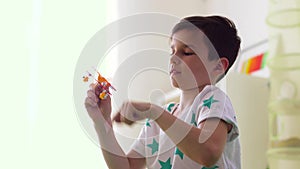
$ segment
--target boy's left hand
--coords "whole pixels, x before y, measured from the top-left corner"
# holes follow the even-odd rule
[[[144,102],[125,102],[121,107],[112,120],[120,123],[122,122],[127,124],[130,125],[137,121],[139,121],[147,118],[151,119],[155,119],[157,118],[163,113],[164,109],[156,105],[150,103]]]

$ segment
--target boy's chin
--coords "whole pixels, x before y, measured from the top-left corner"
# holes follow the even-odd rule
[[[172,78],[171,83],[174,88],[177,88],[181,90],[189,90],[200,89],[198,88],[204,85],[193,83],[194,84],[188,83],[179,83],[175,80],[173,79]]]
[[[180,88],[179,87],[177,83],[172,83],[172,87],[176,88]]]
[[[172,86],[175,88],[177,88],[183,91],[187,90],[191,90],[199,88],[196,86],[184,85],[180,85],[176,83],[172,83]]]

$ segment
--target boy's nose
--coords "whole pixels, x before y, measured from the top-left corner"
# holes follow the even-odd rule
[[[173,54],[170,59],[170,63],[172,64],[176,64],[180,63],[180,58],[174,54]]]

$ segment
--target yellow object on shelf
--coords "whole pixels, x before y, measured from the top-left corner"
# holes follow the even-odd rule
[[[278,149],[272,149],[268,151],[268,157],[269,165],[271,169],[298,169],[300,165],[300,148],[280,148]]]
[[[269,13],[266,19],[269,28],[270,46],[269,50],[270,54],[270,59],[266,61],[270,71],[270,95],[268,107],[269,111],[269,149],[267,154],[269,167],[271,169],[296,169],[300,168],[300,97],[300,33],[300,0],[269,0]]]
[[[300,127],[299,123],[300,119],[300,113],[296,114],[271,114],[270,117],[270,133],[271,137],[270,139],[272,142],[272,146],[279,145],[277,144],[282,142],[286,142],[284,143],[286,144],[281,144],[282,147],[284,145],[288,147],[298,145],[300,149]],[[291,142],[291,145],[287,144]],[[287,142],[284,141],[290,140]],[[297,140],[297,145],[296,143]],[[276,144],[273,143],[278,143]]]
[[[288,54],[280,56],[276,56],[272,58],[268,61],[268,65],[270,69],[271,77],[270,75],[271,90],[270,97],[270,101],[288,99],[296,100],[300,100],[300,94],[299,90],[300,84],[300,54]]]
[[[272,14],[269,14],[266,20],[267,24],[271,26],[272,27],[280,28],[284,28],[299,27],[300,25],[300,8],[295,8],[291,9],[285,9],[271,13]]]
[[[300,137],[300,127],[299,123],[300,119],[300,95],[299,91],[300,83],[300,54],[288,54],[290,55],[277,56],[271,59],[268,64],[270,69],[271,74],[270,78],[271,86],[270,94],[269,113],[270,111],[269,120],[269,125],[271,146],[272,148],[281,147],[293,147],[297,145],[300,145],[299,141]]]

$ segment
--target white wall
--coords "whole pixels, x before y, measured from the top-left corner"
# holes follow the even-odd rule
[[[105,168],[104,160],[98,147],[85,134],[75,112],[73,100],[73,78],[76,61],[82,49],[88,40],[102,27],[108,22],[105,17],[106,5],[105,1],[97,0],[83,1],[61,0],[24,0],[20,1],[15,0],[11,1],[0,1],[0,8],[1,27],[0,36],[1,77],[0,130],[1,135],[0,148],[0,169],[54,169],[64,169],[68,168],[77,169],[87,168],[92,169]]]

